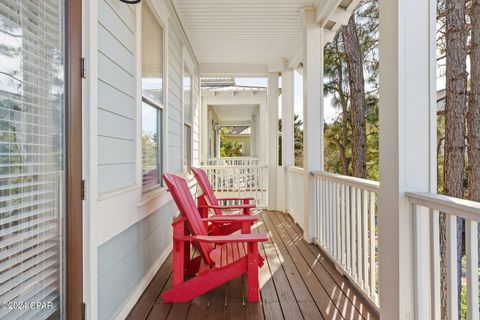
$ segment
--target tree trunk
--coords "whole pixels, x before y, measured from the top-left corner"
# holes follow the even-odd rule
[[[470,18],[472,27],[470,56],[471,67],[470,74],[471,85],[467,117],[467,139],[468,143],[467,147],[468,157],[468,196],[470,200],[480,202],[480,0],[473,0],[472,3]],[[480,240],[480,224],[477,229]],[[480,245],[477,252],[480,254]]]
[[[352,140],[352,161],[353,175],[357,177],[366,178],[366,135],[365,112],[366,108],[365,95],[365,90],[363,66],[363,58],[359,41],[358,39],[354,15],[352,15],[347,25],[343,27],[342,32],[343,36],[347,62],[349,71],[350,97],[351,108]]]
[[[337,146],[339,150],[341,162],[341,174],[349,176],[349,158],[347,157],[348,135],[348,99],[347,95],[343,89],[343,84],[344,80],[343,73],[343,59],[340,58],[342,54],[340,51],[338,40],[337,42],[336,40],[335,45],[337,57],[336,62],[338,73],[338,90],[339,100],[342,110],[342,136]]]
[[[473,0],[471,11],[471,22],[472,26],[470,59],[471,63],[470,77],[471,81],[471,88],[467,115],[468,161],[468,171],[469,185],[468,189],[469,199],[475,201],[480,201],[480,0]]]
[[[466,88],[466,43],[467,37],[465,15],[465,0],[446,0],[446,94],[445,117],[445,148],[444,171],[444,191],[446,195],[463,199],[464,193],[465,146]],[[447,266],[446,251],[446,219],[443,213],[440,221],[441,242],[441,279],[442,293],[441,297],[442,303],[442,318],[447,316],[446,301],[446,270]],[[458,270],[461,270],[462,247],[463,241],[463,222],[457,218],[457,260]],[[458,272],[458,284],[460,289],[461,272]]]

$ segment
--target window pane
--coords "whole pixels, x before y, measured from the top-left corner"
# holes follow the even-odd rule
[[[185,76],[183,81],[184,85],[184,121],[187,122],[191,123],[192,115],[192,97],[191,93],[192,81],[192,77],[189,73],[187,69],[185,69],[184,72]]]
[[[142,163],[142,180],[144,189],[156,185],[160,183],[160,159],[159,155],[160,123],[160,110],[144,102],[142,104]]]
[[[191,142],[191,127],[187,125],[184,125],[185,130],[184,131],[184,168],[188,171],[190,171],[191,166],[192,162],[191,157],[192,159]]]
[[[163,86],[162,82],[163,72],[163,30],[148,5],[144,1],[142,4],[142,95],[158,104],[163,104]]]

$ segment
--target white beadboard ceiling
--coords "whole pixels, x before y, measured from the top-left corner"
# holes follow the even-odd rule
[[[326,0],[174,0],[175,7],[200,64],[245,65],[266,65],[280,59],[288,57],[299,43],[302,25],[302,9],[307,6],[326,4],[331,5],[331,2],[335,2],[335,6],[341,5],[342,1]]]

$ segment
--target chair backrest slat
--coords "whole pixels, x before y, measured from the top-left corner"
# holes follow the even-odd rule
[[[208,235],[207,230],[202,220],[187,183],[184,178],[171,174],[164,174],[163,178],[166,183],[179,210],[181,215],[189,220],[187,226],[192,235]],[[211,264],[213,263],[209,256],[210,253],[213,248],[213,244],[199,242],[199,248],[206,263]]]
[[[206,173],[203,169],[199,168],[196,168],[192,167],[191,169],[209,205],[213,205],[215,206],[219,205],[219,203],[213,190],[213,188],[210,182]],[[215,209],[213,210],[216,215],[222,215],[222,211],[219,209]]]

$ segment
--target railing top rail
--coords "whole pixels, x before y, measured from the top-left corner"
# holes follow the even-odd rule
[[[207,159],[210,160],[226,160],[233,159],[240,160],[244,159],[246,160],[259,159],[261,158],[257,157],[246,156],[244,157],[241,156],[237,157],[212,157]]]
[[[406,195],[409,199],[411,203],[435,210],[455,215],[470,220],[480,221],[480,202],[478,202],[437,194],[425,192],[407,192]]]
[[[200,168],[205,169],[216,169],[235,168],[266,168],[269,166],[265,165],[258,164],[256,165],[241,164],[239,165],[206,165],[200,166]]]
[[[380,188],[380,183],[376,181],[365,179],[337,174],[333,173],[315,171],[311,173],[313,176],[347,185],[361,189],[365,189],[365,190],[373,192],[378,192]]]
[[[285,167],[286,170],[292,172],[299,173],[303,174],[304,173],[304,169],[300,167],[293,166],[292,166]]]

